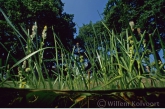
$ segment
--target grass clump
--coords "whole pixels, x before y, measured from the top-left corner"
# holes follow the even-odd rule
[[[158,34],[162,48],[164,51],[164,46],[158,33],[156,33],[156,29],[149,37],[150,39],[150,43],[146,44],[144,39],[145,39],[146,32],[139,34],[141,40],[137,40],[136,34],[133,34],[133,26],[130,25],[130,29],[125,29],[124,34],[115,34],[113,30],[109,30],[107,26],[102,22],[105,28],[106,28],[107,34],[100,37],[95,34],[97,36],[93,38],[92,43],[89,42],[92,40],[84,40],[89,45],[85,45],[85,57],[80,54],[76,56],[73,51],[80,49],[78,42],[71,52],[65,49],[58,37],[54,32],[53,34],[55,43],[54,47],[44,47],[46,36],[47,38],[47,26],[43,27],[42,36],[40,43],[35,43],[37,35],[37,25],[36,21],[32,27],[32,32],[31,34],[23,28],[22,28],[26,35],[26,40],[19,32],[3,12],[4,11],[0,10],[4,16],[6,20],[16,34],[21,37],[18,38],[23,48],[24,53],[25,57],[18,61],[11,55],[9,50],[0,42],[1,46],[5,48],[8,52],[8,57],[10,56],[15,63],[14,65],[6,67],[8,68],[2,71],[8,73],[8,77],[0,82],[0,87],[28,88],[35,89],[48,89],[71,90],[101,90],[124,89],[131,89],[153,87],[164,87],[165,78],[160,74],[164,73],[164,64],[157,60],[154,46],[152,38],[154,34]],[[54,49],[55,51],[54,58],[50,59],[44,59],[43,54],[46,49]],[[55,70],[51,69],[54,74],[50,76],[48,69],[46,67],[45,62],[50,62],[52,61],[56,63]],[[148,62],[147,59],[151,53],[153,55],[155,64]],[[91,66],[88,70],[86,68],[85,62],[90,62]],[[9,57],[6,60],[6,66],[8,65]],[[150,45],[152,49],[150,50],[146,47]],[[13,68],[17,68],[17,72],[14,72]],[[84,39],[90,39],[85,36],[84,34]],[[23,41],[27,45],[24,47]],[[59,50],[61,54],[58,53]],[[54,76],[57,78],[52,78]],[[44,78],[44,74],[46,75]]]

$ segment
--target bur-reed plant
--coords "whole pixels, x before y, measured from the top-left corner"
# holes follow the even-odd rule
[[[43,28],[41,41],[39,43],[35,43],[35,39],[36,41],[38,36],[37,31],[37,22],[35,22],[32,28],[32,33],[22,27],[22,30],[25,32],[26,36],[21,35],[20,33],[7,17],[4,12],[0,9],[6,20],[13,30],[18,38],[23,48],[24,53],[25,57],[20,60],[15,59],[11,54],[9,50],[0,42],[1,46],[8,51],[8,54],[15,63],[15,64],[7,68],[6,72],[10,75],[0,83],[1,88],[2,87],[29,88],[34,89],[48,89],[71,90],[102,90],[125,89],[131,89],[151,87],[164,87],[164,76],[160,75],[160,69],[164,69],[164,63],[158,63],[156,56],[152,38],[155,33],[159,36],[160,41],[164,54],[164,45],[160,37],[158,32],[154,31],[150,37],[150,43],[152,48],[151,53],[154,57],[155,65],[151,65],[150,63],[146,63],[150,66],[154,67],[154,70],[150,71],[148,75],[147,72],[143,66],[143,62],[148,49],[144,49],[142,52],[138,52],[142,49],[143,42],[145,35],[145,30],[143,34],[140,34],[139,42],[132,31],[132,26],[124,31],[124,35],[122,34],[115,34],[114,31],[109,29],[103,21],[102,23],[105,28],[106,33],[101,36],[98,36],[95,31],[95,28],[92,26],[95,36],[91,39],[84,34],[84,39],[89,39],[85,41],[85,51],[84,53],[91,65],[90,69],[86,72],[84,63],[85,61],[84,57],[80,55],[79,56],[75,56],[74,52],[76,48],[74,46],[72,51],[67,51],[62,44],[58,36],[53,31],[54,41],[55,46],[51,47],[44,47],[46,37],[50,37],[46,33],[47,29],[47,25]],[[45,62],[50,62],[52,61],[56,63],[56,70],[52,70],[53,74],[57,78],[51,78],[46,67]],[[44,59],[43,54],[45,49],[53,49],[55,50],[54,59]],[[16,66],[18,69],[17,75],[12,75],[13,70]],[[6,66],[7,66],[9,59],[7,57],[6,62]],[[44,78],[43,73],[45,73],[47,78]],[[17,80],[13,79],[13,76],[17,78]],[[27,45],[24,48],[24,42]],[[150,72],[155,72],[155,75],[154,75]],[[13,81],[9,83],[9,79]]]

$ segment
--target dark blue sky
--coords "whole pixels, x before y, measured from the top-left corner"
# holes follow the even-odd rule
[[[77,32],[78,34],[78,27],[79,26],[80,28],[83,24],[88,24],[91,20],[94,24],[97,21],[101,20],[100,15],[99,16],[98,11],[101,15],[103,12],[107,2],[109,1],[107,0],[62,0],[63,3],[65,3],[64,6],[64,12],[68,13],[69,14],[74,14],[74,19],[73,21],[77,24],[78,26],[77,26],[76,25]],[[77,35],[76,33],[75,36]]]

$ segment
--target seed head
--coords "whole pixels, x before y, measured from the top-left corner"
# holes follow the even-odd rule
[[[139,28],[137,28],[137,31],[140,36],[141,34],[141,29]]]
[[[64,71],[68,71],[68,68],[65,68]]]
[[[30,36],[32,40],[36,35],[37,33],[37,24],[36,21],[32,27],[32,34]]]
[[[83,55],[81,55],[80,58],[83,59]]]
[[[48,34],[46,34],[47,28],[47,26],[45,26],[42,32],[42,38],[45,39],[46,39],[46,35]]]
[[[133,21],[130,21],[129,24],[131,28],[132,31],[134,31],[134,25],[135,25]]]
[[[130,21],[129,24],[132,29],[134,26],[134,21]]]
[[[134,42],[133,40],[130,40],[130,43],[131,45],[135,43]]]
[[[128,40],[131,40],[132,38],[132,36],[130,36],[129,35]]]
[[[26,68],[25,71],[25,72],[29,72],[31,69],[30,68]]]
[[[82,59],[80,59],[81,64],[84,60]]]

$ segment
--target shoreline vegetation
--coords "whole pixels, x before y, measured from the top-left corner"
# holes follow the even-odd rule
[[[158,59],[157,50],[155,47],[153,37],[157,36],[164,55],[165,51],[164,45],[157,28],[151,33],[147,33],[147,31],[142,31],[141,28],[137,28],[133,20],[128,23],[128,28],[126,28],[120,33],[115,33],[114,30],[109,29],[104,21],[100,21],[104,29],[104,35],[97,35],[94,26],[91,24],[92,29],[96,37],[90,37],[86,35],[83,35],[84,45],[78,41],[71,50],[66,49],[53,27],[49,27],[45,24],[39,36],[38,33],[38,22],[34,22],[31,30],[25,28],[20,24],[20,28],[24,31],[24,35],[17,29],[0,7],[0,11],[18,39],[19,42],[22,48],[22,53],[25,56],[19,60],[11,54],[11,50],[8,50],[4,43],[0,41],[0,46],[4,48],[8,54],[4,66],[0,66],[1,79],[0,84],[0,107],[98,107],[152,107],[163,107],[165,103],[164,102],[165,93],[164,89],[165,85],[165,69],[164,67],[165,63]],[[52,31],[53,40],[54,46],[46,46],[46,41],[50,34],[47,34],[48,31]],[[48,49],[54,50],[53,58],[49,59],[45,58],[44,54]],[[56,64],[48,68],[47,66],[49,62],[53,62]],[[150,61],[149,55],[153,55],[154,58],[152,64]],[[7,64],[11,61],[13,61],[12,65]]]
[[[42,32],[41,41],[37,49],[35,43],[35,37],[37,37],[37,25],[36,21],[32,27],[32,34],[29,33],[24,30],[27,35],[26,40],[24,38],[14,26],[2,10],[1,11],[6,20],[11,27],[20,37],[20,43],[24,44],[22,40],[26,41],[26,47],[24,48],[26,56],[20,60],[16,61],[14,65],[10,66],[7,66],[7,69],[3,69],[2,71],[6,72],[7,78],[1,82],[0,86],[4,86],[3,84],[10,86],[7,82],[8,80],[12,81],[16,88],[23,88],[26,86],[30,88],[39,88],[41,84],[44,88],[48,88],[53,89],[55,83],[57,85],[59,90],[67,89],[76,90],[91,90],[98,89],[102,90],[117,89],[123,89],[144,88],[149,86],[154,87],[164,87],[163,83],[165,80],[163,75],[164,71],[164,64],[160,60],[156,60],[156,55],[154,46],[152,38],[154,34],[157,34],[156,30],[151,34],[148,35],[150,43],[146,43],[146,32],[142,33],[140,32],[140,28],[134,28],[135,25],[133,21],[129,22],[130,29],[126,30],[124,35],[122,34],[117,35],[112,31],[109,30],[103,22],[102,23],[107,30],[109,40],[105,36],[97,37],[93,39],[94,48],[90,48],[92,45],[85,46],[85,56],[81,55],[79,42],[76,46],[74,46],[72,51],[70,52],[64,48],[57,35],[53,32],[54,36],[55,47],[44,47],[44,42],[48,36],[47,35],[47,26],[44,27]],[[55,54],[54,58],[50,60],[56,62],[57,66],[52,66],[52,69],[47,69],[45,65],[46,59],[43,58],[43,54],[46,49],[54,49],[56,54]],[[155,59],[154,63],[149,64],[147,59],[151,53],[153,54]],[[140,40],[135,39],[138,37],[133,33],[137,30]],[[78,51],[78,55],[73,54],[76,49]],[[85,65],[85,63],[89,64],[90,61],[91,66],[87,69],[89,65]],[[59,57],[58,51],[62,51]],[[11,54],[12,60],[16,60]],[[151,49],[148,49],[147,46],[151,46]],[[100,45],[100,41],[105,44]],[[162,43],[162,50],[164,47]],[[4,47],[3,43],[0,43]],[[14,70],[15,67],[18,70]],[[50,76],[50,70],[52,73]],[[45,80],[45,79],[47,79],[47,84]],[[7,62],[9,61],[7,57]],[[83,86],[82,88],[80,84]],[[140,52],[138,51],[143,50]]]

